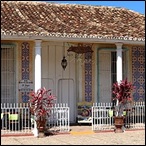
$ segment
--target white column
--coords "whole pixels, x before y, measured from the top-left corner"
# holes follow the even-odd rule
[[[35,93],[40,87],[41,89],[41,42],[43,41],[39,40],[35,40]],[[34,128],[33,133],[35,137],[38,137],[38,131],[36,121],[34,123]]]
[[[41,89],[41,44],[42,40],[35,40],[35,93],[40,87]]]
[[[120,43],[116,43],[117,51],[117,72],[116,70],[117,74],[117,82],[120,82],[122,79],[122,45],[124,44]]]

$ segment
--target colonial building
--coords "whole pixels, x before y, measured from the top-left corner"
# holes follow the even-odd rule
[[[1,103],[7,103],[28,102],[30,91],[35,90],[36,92],[39,88],[44,87],[51,90],[52,92],[57,98],[57,103],[67,103],[70,108],[70,121],[73,122],[76,120],[77,110],[77,103],[80,102],[92,103],[97,102],[111,102],[112,96],[112,84],[117,81],[119,82],[123,79],[128,78],[136,87],[133,93],[133,97],[135,101],[145,101],[145,16],[139,13],[123,8],[84,5],[68,4],[61,4],[44,2],[24,1],[2,1],[1,4]],[[62,65],[62,59],[64,64]]]

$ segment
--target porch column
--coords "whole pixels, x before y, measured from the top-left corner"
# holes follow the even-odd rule
[[[116,70],[117,76],[117,82],[119,83],[122,79],[122,45],[124,44],[120,43],[117,43],[115,44],[117,48],[117,72]]]
[[[41,89],[41,44],[42,40],[35,40],[35,93],[40,87]],[[36,122],[34,122],[34,128],[33,132],[35,137],[39,136],[38,135],[38,131]]]
[[[41,44],[42,40],[35,40],[35,93],[40,87],[41,89]]]

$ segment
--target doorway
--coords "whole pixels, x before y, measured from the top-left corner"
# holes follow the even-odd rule
[[[70,118],[70,123],[75,123],[76,119],[76,109],[75,111],[76,107],[76,103],[75,92],[75,85],[74,80],[69,78],[70,79],[59,79],[58,82],[58,102],[64,104],[68,104],[68,106],[70,109],[70,114],[69,112]]]

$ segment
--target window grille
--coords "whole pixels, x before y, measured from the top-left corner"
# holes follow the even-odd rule
[[[16,101],[16,85],[15,72],[16,74],[15,67],[16,58],[15,55],[14,46],[12,45],[1,45],[1,103],[15,103]]]

